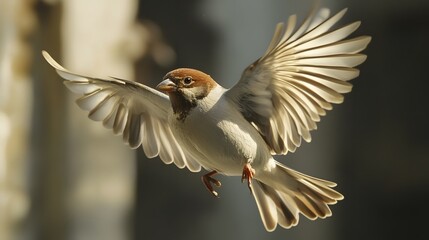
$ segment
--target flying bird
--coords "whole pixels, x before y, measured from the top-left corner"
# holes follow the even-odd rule
[[[187,168],[192,172],[198,172],[203,168],[209,172],[200,178],[211,194],[219,196],[214,189],[222,184],[213,175],[241,176],[241,180],[246,182],[257,204],[262,221],[267,231],[274,231],[279,224],[283,229],[298,225],[299,213],[312,220],[332,216],[329,206],[343,199],[343,195],[333,189],[336,183],[303,174],[288,167],[274,159],[272,155],[284,155],[297,149],[303,141],[311,142],[310,131],[316,129],[321,116],[343,101],[343,94],[351,91],[352,86],[348,81],[359,76],[359,70],[354,68],[365,61],[366,56],[360,53],[369,43],[372,37],[362,36],[345,39],[361,25],[359,21],[339,27],[334,27],[346,13],[346,8],[331,17],[328,9],[313,11],[296,30],[297,15],[290,16],[286,25],[279,22],[266,52],[244,70],[240,80],[230,89],[223,88],[209,75],[198,70],[187,68],[180,68],[167,73],[155,89],[140,83],[111,77],[104,79],[85,76],[71,72],[59,65],[47,52],[42,51],[46,61],[65,79],[64,83],[71,91],[80,95],[76,102],[81,109],[89,111],[88,118],[102,122],[106,128],[113,129],[113,133],[122,135],[125,142],[132,148],[142,147],[147,157],[152,158],[158,156],[166,164],[174,163],[179,168]]]

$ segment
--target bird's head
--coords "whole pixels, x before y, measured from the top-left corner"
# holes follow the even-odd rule
[[[170,98],[174,112],[179,114],[188,113],[192,108],[196,106],[198,100],[205,98],[210,92],[214,88],[218,85],[210,76],[200,71],[194,69],[184,68],[180,68],[170,72],[165,75],[162,82],[157,85],[157,89],[164,92],[168,94]]]
[[[165,92],[170,95],[175,94],[181,94],[186,98],[190,100],[194,99],[201,99],[208,95],[208,94],[217,84],[210,76],[200,71],[194,69],[184,68],[180,68],[170,72],[166,74],[161,83],[157,85],[157,89],[161,91]]]

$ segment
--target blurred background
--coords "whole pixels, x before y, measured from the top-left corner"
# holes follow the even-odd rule
[[[307,14],[315,1],[281,0],[188,0],[178,1],[144,0],[0,0],[0,240],[41,239],[46,240],[71,239],[133,240],[138,239],[414,239],[426,239],[429,193],[429,140],[428,136],[429,80],[426,73],[429,37],[429,1],[420,0],[396,1],[383,0],[369,1],[322,0],[320,6],[330,8],[334,13],[344,8],[350,8],[341,24],[362,20],[362,25],[354,35],[370,35],[374,38],[366,51],[369,59],[362,65],[360,78],[353,80],[354,90],[322,120],[317,131],[313,132],[313,144],[304,144],[296,153],[276,158],[289,166],[305,173],[338,182],[338,189],[346,198],[333,207],[333,217],[324,220],[310,221],[302,217],[298,226],[288,230],[278,228],[273,234],[265,231],[252,196],[238,178],[219,177],[223,184],[219,191],[220,199],[213,198],[202,185],[199,175],[163,163],[157,159],[146,159],[141,149],[131,150],[117,137],[97,123],[88,120],[85,113],[74,104],[75,97],[66,90],[60,79],[42,58],[41,50],[45,49],[65,66],[73,71],[94,76],[115,76],[138,81],[153,87],[160,81],[166,72],[178,67],[190,67],[204,70],[225,87],[230,87],[239,79],[242,70],[265,51],[277,23],[296,13],[301,21]]]

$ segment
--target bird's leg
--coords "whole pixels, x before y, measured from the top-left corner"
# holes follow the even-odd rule
[[[221,182],[216,179],[212,178],[213,175],[217,174],[217,171],[212,171],[202,176],[201,179],[203,182],[208,191],[212,194],[214,195],[212,196],[218,197],[218,193],[215,191],[214,190],[212,184],[217,185],[215,186],[219,187],[221,186]]]
[[[248,187],[251,193],[252,193],[252,180],[255,173],[255,171],[250,164],[251,163],[246,163],[243,168],[242,177],[242,182],[244,182],[244,180],[247,180],[248,184]]]

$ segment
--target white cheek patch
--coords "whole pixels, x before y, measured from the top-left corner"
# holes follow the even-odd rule
[[[199,86],[191,88],[182,88],[182,94],[184,95],[186,99],[194,100],[196,99],[200,99],[206,95],[205,93],[205,89],[203,87]]]
[[[182,92],[183,96],[187,99],[195,99],[195,94],[191,89],[187,88],[182,88]]]

